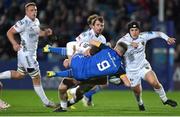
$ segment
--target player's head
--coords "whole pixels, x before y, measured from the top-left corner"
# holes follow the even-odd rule
[[[101,34],[104,29],[104,18],[101,16],[97,16],[92,22],[92,28],[96,34]]]
[[[128,23],[128,32],[131,36],[134,40],[135,39],[139,36],[140,30],[140,23],[137,21],[132,21]]]
[[[25,7],[25,12],[28,17],[33,20],[35,20],[35,19],[37,15],[37,8],[35,3],[34,2],[30,2],[26,4]]]
[[[90,15],[87,19],[87,23],[91,29],[93,25],[91,24],[93,24],[93,20],[97,17],[99,16],[96,14],[92,14],[94,15]]]
[[[127,50],[127,44],[126,44],[122,42],[118,42],[117,44],[116,42],[116,45],[114,49],[120,56],[123,56]]]

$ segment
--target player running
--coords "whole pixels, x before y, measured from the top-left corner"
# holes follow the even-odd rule
[[[145,50],[145,46],[147,42],[148,41],[155,38],[161,38],[165,40],[170,45],[174,44],[176,39],[168,37],[167,35],[162,32],[157,31],[141,32],[140,31],[140,26],[139,22],[135,21],[131,21],[128,25],[128,32],[126,35],[119,39],[120,40],[116,43],[122,42],[126,43],[128,45],[128,49],[125,54],[126,67],[126,71],[128,79],[131,81],[131,86],[136,98],[138,105],[140,111],[145,111],[144,102],[143,104],[142,96],[142,92],[141,79],[145,80],[146,81],[153,87],[155,92],[158,94],[164,105],[169,105],[173,107],[175,107],[177,106],[177,102],[167,98],[166,94],[163,87],[160,82],[159,82],[155,73],[152,69],[149,63],[146,59]]]

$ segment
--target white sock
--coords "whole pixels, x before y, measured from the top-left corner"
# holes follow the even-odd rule
[[[60,104],[63,109],[67,109],[67,101],[65,101],[61,100]]]
[[[139,94],[141,95],[137,95],[135,94],[136,99],[138,103],[138,105],[142,105],[143,103],[142,97],[142,93]]]
[[[6,71],[1,73],[0,74],[0,79],[11,79],[11,71]]]
[[[78,85],[77,87],[69,89],[71,94],[75,95],[74,96],[74,101],[76,98],[76,92],[79,87]]]
[[[163,87],[162,88],[162,84],[160,88],[161,89],[155,89],[154,87],[155,92],[159,94],[159,96],[163,102],[166,102],[167,100],[166,94]]]
[[[75,103],[75,99],[73,98],[69,100],[68,100],[70,104],[74,104]]]
[[[44,91],[42,87],[42,85],[37,85],[33,87],[35,88],[34,89],[36,93],[40,98],[45,105],[47,105],[49,102],[48,98],[46,96]]]

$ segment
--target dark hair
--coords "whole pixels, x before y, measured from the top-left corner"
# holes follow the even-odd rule
[[[25,9],[29,7],[30,6],[36,6],[36,3],[32,2],[28,2],[30,3],[25,4]]]
[[[132,21],[130,22],[129,22],[127,26],[128,28],[128,32],[129,32],[131,28],[138,28],[140,30],[141,29],[140,24],[140,22],[136,21]]]
[[[124,54],[127,50],[128,49],[127,44],[126,44],[123,42],[118,42],[116,45],[117,49],[119,50]]]
[[[96,14],[92,14],[94,15],[90,15],[87,19],[87,23],[88,25],[92,24],[94,19],[99,16]]]
[[[91,46],[90,53],[90,55],[94,55],[100,51],[101,49],[100,48],[95,46]]]
[[[93,26],[94,25],[96,21],[101,21],[99,22],[104,23],[104,18],[101,16],[97,16],[92,22]]]

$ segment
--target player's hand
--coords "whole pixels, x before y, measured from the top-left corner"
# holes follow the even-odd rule
[[[48,36],[52,35],[52,31],[53,33],[52,29],[48,28],[46,29],[45,30],[45,35]]]
[[[171,45],[175,44],[175,40],[177,39],[173,38],[168,38],[167,42],[170,46]]]
[[[90,48],[88,49],[84,52],[83,53],[84,56],[91,56],[90,52]]]
[[[138,46],[138,43],[134,42],[131,42],[131,46],[135,48],[139,47]]]
[[[20,50],[21,46],[22,45],[20,45],[16,43],[17,44],[13,44],[13,48],[15,52],[16,50],[16,52]]]

